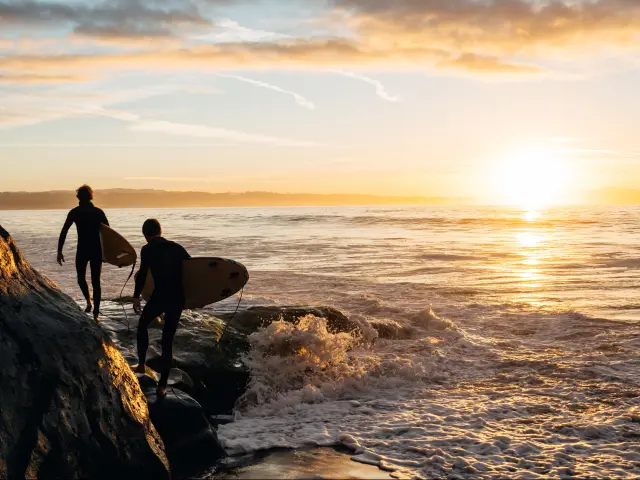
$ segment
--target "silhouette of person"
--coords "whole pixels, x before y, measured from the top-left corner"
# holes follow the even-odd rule
[[[98,321],[100,312],[101,292],[102,246],[101,248],[100,228],[101,224],[109,225],[108,219],[102,210],[94,206],[92,202],[94,194],[90,186],[84,185],[77,189],[76,195],[80,205],[71,210],[68,214],[60,235],[58,245],[57,261],[61,266],[64,261],[63,249],[67,234],[72,224],[76,224],[78,236],[76,258],[76,270],[78,283],[87,303],[85,312],[90,313],[93,307],[94,320]],[[90,264],[93,293],[93,306],[86,278],[87,264]]]
[[[137,314],[141,314],[137,332],[137,344],[139,363],[135,372],[146,373],[146,355],[149,344],[148,327],[153,320],[164,313],[164,325],[161,343],[162,347],[162,361],[161,376],[157,390],[158,398],[165,398],[168,379],[173,360],[173,341],[185,303],[182,277],[183,267],[183,261],[191,257],[180,244],[162,238],[162,229],[158,220],[148,219],[143,224],[142,231],[148,244],[141,249],[141,264],[136,280],[133,304],[134,310]],[[144,287],[149,269],[154,279],[154,290],[143,311],[141,309],[140,296]]]

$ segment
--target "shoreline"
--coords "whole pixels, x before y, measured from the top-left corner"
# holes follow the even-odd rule
[[[257,452],[240,457],[229,457],[216,471],[199,478],[203,479],[219,480],[242,479],[246,480],[255,479],[300,479],[304,478],[327,479],[384,480],[394,478],[388,473],[375,466],[362,463],[352,460],[349,450],[337,447],[313,447],[300,449],[273,449],[261,452]]]

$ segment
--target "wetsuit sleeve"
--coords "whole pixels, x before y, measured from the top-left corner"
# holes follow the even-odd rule
[[[148,272],[149,266],[148,261],[148,257],[146,254],[144,246],[141,251],[141,263],[140,268],[136,277],[134,294],[134,298],[139,298],[141,294],[145,284]]]
[[[101,223],[107,226],[111,226],[110,225],[106,216],[106,215],[103,210],[100,210],[101,218]]]
[[[67,217],[60,234],[58,244],[58,252],[62,252],[66,239],[68,232],[74,221],[73,210],[68,213]]]

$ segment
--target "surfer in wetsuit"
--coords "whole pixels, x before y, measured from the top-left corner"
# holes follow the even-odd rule
[[[90,313],[93,307],[94,320],[98,320],[100,311],[101,293],[101,286],[102,252],[100,236],[100,224],[110,225],[103,211],[93,205],[93,191],[90,186],[84,185],[76,190],[79,206],[71,210],[68,214],[60,235],[58,245],[57,261],[61,266],[64,261],[63,249],[67,234],[72,224],[76,224],[78,236],[76,258],[76,270],[78,283],[87,303],[85,312]],[[86,278],[87,264],[90,264],[93,293],[93,306]]]
[[[136,372],[145,373],[146,369],[146,355],[149,344],[148,327],[153,320],[164,313],[164,325],[162,337],[162,370],[157,392],[159,398],[165,397],[169,373],[172,365],[173,357],[172,349],[173,341],[184,306],[185,300],[182,278],[182,265],[184,260],[191,257],[181,245],[162,238],[162,231],[160,223],[154,219],[148,219],[143,224],[142,231],[148,244],[141,249],[141,266],[136,278],[133,304],[135,313],[141,314],[137,332],[137,344],[139,363]],[[154,282],[154,290],[143,311],[141,309],[140,296],[144,287],[149,269],[152,274]]]

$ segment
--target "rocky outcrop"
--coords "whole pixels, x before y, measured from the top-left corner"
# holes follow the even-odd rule
[[[340,311],[330,307],[298,307],[276,306],[259,306],[247,309],[236,314],[232,319],[231,315],[221,317],[230,321],[233,328],[239,332],[248,335],[255,332],[261,328],[263,328],[275,321],[282,320],[291,323],[297,324],[301,318],[310,315],[326,319],[327,323],[327,330],[331,333],[336,333],[343,332],[350,333],[359,330],[359,324],[351,320]]]
[[[87,478],[98,479],[129,478],[169,478],[169,467],[163,443],[150,419],[148,405],[136,378],[107,335],[69,298],[29,266],[6,231],[0,227],[0,478]]]
[[[163,439],[169,460],[174,472],[181,477],[186,477],[195,473],[200,473],[226,455],[200,404],[189,395],[170,384],[166,397],[159,400],[156,396],[155,392],[157,385],[156,380],[146,375],[137,374],[143,391],[148,399],[151,420]]]

